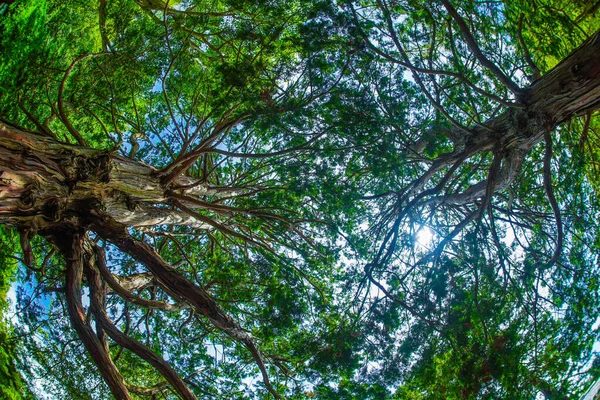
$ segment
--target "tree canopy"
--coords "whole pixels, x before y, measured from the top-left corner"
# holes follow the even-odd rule
[[[341,399],[578,398],[600,375],[598,352],[600,301],[600,178],[600,3],[587,0],[479,1],[445,0],[302,1],[294,0],[113,0],[85,1],[26,0],[0,3],[0,296],[3,300],[13,280],[18,299],[12,310],[0,303],[1,314],[16,314],[0,324],[0,394],[9,398],[104,399],[238,398]]]

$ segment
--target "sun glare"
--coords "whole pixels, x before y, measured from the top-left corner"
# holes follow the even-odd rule
[[[432,230],[425,226],[421,226],[416,233],[415,237],[416,239],[415,246],[420,249],[425,249],[429,248],[433,240],[434,235]]]

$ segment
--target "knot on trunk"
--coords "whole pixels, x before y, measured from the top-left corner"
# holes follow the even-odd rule
[[[22,193],[19,200],[21,204],[21,208],[25,210],[33,208],[36,202],[37,198],[36,193],[40,190],[40,186],[39,182],[35,181],[27,184]]]
[[[502,129],[496,130],[502,134],[501,138],[504,142],[506,147],[521,147],[530,148],[541,140],[547,127],[550,117],[538,113],[525,110],[519,110],[515,109],[509,111],[509,117],[508,124]]]
[[[95,181],[103,183],[108,183],[110,179],[110,172],[112,167],[110,154],[107,152],[103,152],[93,157],[88,157],[81,155],[74,155],[68,159],[61,162],[67,183],[71,186],[74,186],[77,182],[86,181]]]
[[[48,200],[43,204],[42,209],[42,214],[48,221],[53,222],[57,222],[59,221],[64,210],[66,209],[67,203],[66,199],[57,197]]]

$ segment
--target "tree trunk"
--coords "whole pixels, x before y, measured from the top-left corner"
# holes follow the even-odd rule
[[[221,191],[231,194],[231,190],[206,187],[185,176],[179,176],[170,184],[161,183],[157,170],[148,165],[108,152],[60,143],[49,137],[24,131],[0,121],[0,224],[14,225],[22,230],[21,241],[26,265],[32,260],[29,240],[34,233],[42,234],[58,247],[67,261],[67,275],[66,290],[72,323],[107,383],[117,398],[130,398],[122,379],[98,339],[82,319],[81,292],[82,259],[80,243],[87,230],[93,231],[148,267],[153,276],[176,298],[188,303],[200,314],[208,318],[216,327],[247,347],[262,373],[264,384],[277,399],[281,397],[270,383],[263,358],[252,337],[220,307],[206,290],[188,280],[162,258],[151,246],[132,237],[126,227],[165,224],[182,224],[198,228],[206,228],[205,223],[170,207],[169,198],[193,199],[201,195],[218,195]],[[164,361],[120,334],[110,323],[100,306],[95,303],[97,320],[114,340],[140,355],[158,369],[184,398],[193,398],[192,394]],[[70,237],[75,238],[70,242],[64,240]]]
[[[139,227],[166,224],[186,225],[195,228],[207,229],[208,225],[183,212],[174,209],[167,204],[168,190],[159,181],[156,169],[146,164],[109,152],[60,143],[48,137],[23,131],[0,121],[0,224],[7,224],[34,231],[47,228],[61,221],[78,225],[77,219],[81,212],[87,209],[98,207],[115,220],[125,225]],[[190,178],[182,176],[175,184],[188,187],[177,192],[196,195],[211,194],[211,189],[197,184]]]
[[[454,150],[435,159],[426,173],[413,183],[405,195],[406,200],[420,195],[424,200],[418,202],[419,205],[434,205],[439,204],[458,205],[471,204],[476,200],[485,196],[488,185],[488,179],[475,184],[462,192],[437,195],[442,190],[442,186],[433,191],[434,197],[425,198],[422,191],[433,176],[447,166],[458,166],[467,158],[482,151],[493,151],[496,156],[501,158],[501,166],[492,183],[494,192],[504,189],[516,178],[527,153],[558,125],[568,121],[576,116],[597,110],[600,106],[600,30],[554,68],[523,91],[517,102],[522,106],[510,108],[499,116],[467,130],[452,129],[445,134],[454,144]],[[417,143],[414,148],[418,148],[423,143]]]

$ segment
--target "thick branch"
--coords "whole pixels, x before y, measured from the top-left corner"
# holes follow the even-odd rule
[[[66,283],[65,290],[68,307],[68,311],[72,325],[77,333],[115,398],[126,400],[131,398],[127,389],[123,378],[102,343],[85,321],[85,310],[82,305],[81,292],[81,283],[83,271],[83,233],[77,232],[66,238],[56,236],[54,239],[66,258]]]
[[[100,272],[97,267],[93,262],[96,261],[98,265],[105,264],[103,252],[95,252],[95,260],[90,259],[86,265],[86,275],[90,289],[90,297],[92,310],[96,319],[109,336],[119,345],[130,350],[153,366],[171,385],[180,396],[186,400],[196,400],[196,396],[192,393],[185,383],[173,368],[161,357],[149,348],[126,335],[116,328],[107,315],[101,300],[102,296],[102,288]],[[95,250],[101,250],[96,245]]]
[[[162,225],[184,225],[191,228],[206,230],[211,229],[211,225],[203,222],[186,213],[176,210],[165,208],[160,208],[147,205],[138,205],[132,210],[122,203],[113,203],[112,207],[107,207],[114,219],[125,225],[138,228]]]
[[[549,72],[530,86],[526,94],[526,100],[529,111],[546,115],[549,120],[549,129],[559,124],[567,121],[576,115],[583,115],[600,107],[600,29]]]
[[[282,398],[271,385],[262,356],[253,339],[234,319],[225,313],[206,290],[192,283],[179,273],[158,254],[151,246],[132,237],[127,231],[125,226],[108,217],[92,210],[89,215],[89,220],[92,225],[92,229],[105,239],[111,242],[124,252],[131,255],[146,266],[164,286],[169,288],[174,294],[191,304],[197,312],[208,318],[213,325],[227,334],[235,340],[244,344],[250,351],[263,376],[263,381],[268,390],[277,398]]]

